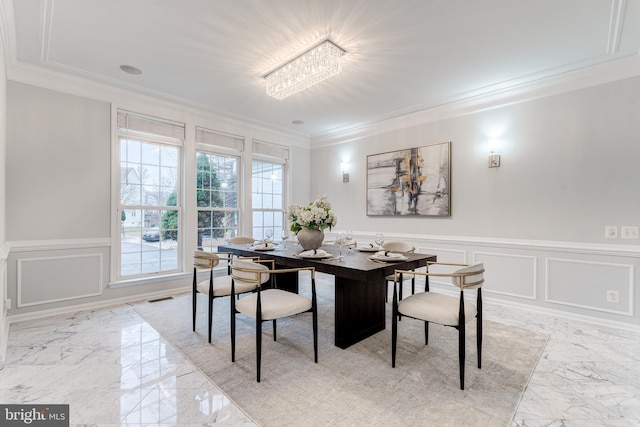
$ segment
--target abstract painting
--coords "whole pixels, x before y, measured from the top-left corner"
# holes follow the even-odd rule
[[[451,142],[446,142],[419,147],[371,155],[367,156],[367,215],[374,216],[451,216],[450,198]]]

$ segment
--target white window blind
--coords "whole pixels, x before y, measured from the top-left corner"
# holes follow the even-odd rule
[[[267,142],[257,140],[253,139],[253,154],[255,158],[261,158],[265,160],[272,161],[278,159],[285,163],[289,160],[289,149],[283,146]]]
[[[143,116],[120,110],[119,109],[117,122],[120,135],[125,133],[134,136],[139,133],[141,137],[165,140],[165,142],[170,142],[181,145],[185,137],[185,125],[181,123],[176,123],[150,117]]]
[[[207,130],[196,126],[196,141],[202,146],[209,146],[229,149],[237,151],[244,151],[244,138],[237,136],[214,131]]]

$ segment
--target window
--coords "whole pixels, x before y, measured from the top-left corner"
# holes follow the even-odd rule
[[[151,274],[175,272],[180,271],[179,243],[181,218],[180,169],[181,149],[184,138],[184,125],[171,123],[120,111],[118,111],[118,134],[120,161],[119,205],[118,209],[120,221],[119,230],[118,277],[129,278]]]
[[[223,240],[225,236],[231,237],[239,235],[240,226],[239,221],[239,179],[240,159],[239,155],[243,148],[244,142],[242,138],[196,128],[196,140],[198,147],[196,154],[196,197],[198,224],[197,247],[213,251]]]
[[[280,146],[255,140],[253,144],[254,159],[252,163],[252,202],[253,224],[253,239],[262,239],[267,238],[267,231],[271,231],[274,239],[281,239],[282,231],[286,223],[285,217],[286,195],[286,164],[288,157],[288,149]]]

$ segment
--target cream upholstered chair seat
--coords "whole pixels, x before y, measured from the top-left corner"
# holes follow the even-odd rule
[[[287,317],[308,311],[312,308],[312,303],[310,299],[290,292],[277,289],[269,289],[261,291],[262,321],[270,320]],[[257,295],[252,295],[240,299],[236,304],[237,311],[251,317],[255,317],[257,308]]]
[[[382,246],[385,251],[396,252],[400,252],[411,253],[415,252],[415,247],[411,244],[407,242],[397,241],[388,241],[390,242],[385,242]],[[411,281],[412,294],[416,293],[415,292],[415,275],[406,272],[403,276],[403,281]],[[393,283],[394,281],[394,274],[392,274],[385,277],[388,284]],[[402,288],[401,286],[399,294],[401,300],[403,295]],[[388,295],[388,289],[387,292]]]
[[[458,308],[459,304],[459,298],[435,292],[422,292],[399,302],[398,309],[400,314],[429,322],[450,326],[459,324]],[[477,312],[475,304],[465,301],[464,306],[466,322],[469,322],[475,318]]]
[[[213,297],[227,296],[231,294],[231,287],[232,277],[228,275],[225,276],[215,277],[213,283]],[[239,294],[255,290],[255,285],[248,283],[236,284],[236,294]],[[209,292],[209,280],[198,282],[197,291],[207,296]]]
[[[288,317],[308,312],[312,313],[313,338],[314,346],[314,362],[318,363],[318,338],[317,315],[317,303],[315,281],[315,269],[310,267],[283,269],[269,269],[264,265],[250,260],[236,259],[231,266],[232,276],[231,343],[232,362],[235,362],[235,322],[236,314],[240,313],[255,319],[256,325],[256,349],[257,383],[261,380],[262,322],[267,321],[272,321],[273,327],[273,340],[277,339],[276,319]],[[277,288],[277,281],[273,278],[281,273],[299,273],[307,270],[311,275],[311,298]],[[251,284],[256,287],[256,293],[241,298],[236,302],[233,297],[236,286],[247,286]],[[263,286],[269,284],[269,288],[263,289]]]
[[[476,263],[472,265],[430,262],[427,266],[427,272],[412,272],[400,270],[396,270],[394,276],[393,306],[392,313],[392,367],[395,367],[398,330],[398,320],[402,316],[423,321],[424,327],[425,345],[428,345],[429,322],[456,328],[458,332],[459,362],[460,376],[460,388],[464,389],[465,356],[466,352],[465,339],[466,324],[476,318],[476,329],[478,369],[481,369],[482,341],[482,298],[481,287],[484,282],[484,267],[482,263]],[[434,292],[430,292],[428,279],[425,283],[425,292],[414,294],[402,300],[398,300],[397,283],[404,279],[405,274],[430,276],[447,277],[451,279],[451,284],[460,290],[457,296]],[[449,273],[435,273],[428,270],[435,265],[454,267],[460,267]],[[476,305],[464,299],[464,291],[469,289],[476,289]]]

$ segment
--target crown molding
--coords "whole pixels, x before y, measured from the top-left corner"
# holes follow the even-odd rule
[[[207,106],[170,95],[150,90],[137,86],[114,81],[105,81],[103,77],[95,76],[78,75],[77,70],[57,64],[55,68],[42,67],[20,61],[14,60],[7,63],[7,80],[44,88],[82,97],[115,104],[120,108],[133,109],[140,105],[153,105],[155,109],[161,110],[158,114],[175,116],[177,110],[182,115],[186,113],[197,116],[201,116],[224,123],[230,128],[250,128],[251,132],[271,135],[284,138],[293,145],[309,147],[309,136],[305,134],[252,119],[220,111]]]
[[[396,112],[395,116],[366,123],[361,123],[321,135],[311,136],[311,149],[353,142],[365,138],[397,130],[471,114],[568,92],[640,76],[640,55],[635,54],[595,65],[587,65],[575,71],[565,72],[558,70],[537,77],[531,76],[504,84],[502,88],[485,88],[484,94],[481,90],[459,95],[455,99],[443,100],[433,106],[414,111]]]

